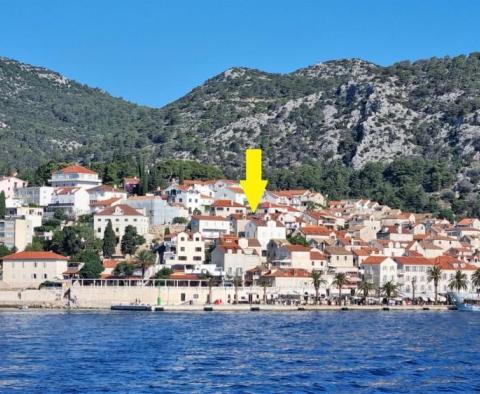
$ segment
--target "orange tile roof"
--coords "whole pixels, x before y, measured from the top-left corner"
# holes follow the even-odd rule
[[[311,251],[310,254],[310,258],[313,260],[326,260],[326,259],[325,255],[318,251]]]
[[[210,206],[215,207],[239,207],[243,208],[244,206],[235,202],[231,200],[225,199],[215,200],[214,203]]]
[[[98,173],[94,171],[79,165],[72,165],[53,172],[57,173],[68,174],[76,173],[87,174],[91,174],[98,175]]]
[[[291,252],[309,252],[311,248],[301,245],[295,245],[287,244],[289,245],[285,245],[286,249]]]
[[[311,275],[307,270],[300,268],[290,268],[286,269],[281,269],[273,270],[268,273],[262,276],[269,277],[300,277],[304,278],[311,277]]]
[[[400,256],[396,257],[392,257],[398,264],[405,265],[433,265],[435,264],[431,260],[424,257],[401,256]]]
[[[376,265],[380,264],[389,257],[385,256],[370,256],[364,260],[362,264],[367,265]]]
[[[328,236],[330,235],[332,231],[327,228],[323,226],[304,226],[299,228],[299,230],[302,234],[307,235],[319,235]]]
[[[119,261],[117,260],[110,259],[106,259],[104,260],[103,261],[103,267],[106,269],[113,269],[118,265]]]
[[[3,257],[3,261],[20,260],[68,260],[68,257],[66,257],[51,251],[22,251],[24,252],[19,252]]]

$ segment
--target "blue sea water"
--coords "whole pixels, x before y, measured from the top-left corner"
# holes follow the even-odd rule
[[[79,393],[84,392],[190,392],[206,393],[223,392],[233,393],[328,392],[480,392],[480,314],[455,312],[307,312],[274,313],[254,312],[238,313],[86,312],[30,311],[0,311],[0,392],[42,393],[57,392]]]

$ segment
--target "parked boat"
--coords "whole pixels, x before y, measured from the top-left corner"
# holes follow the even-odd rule
[[[154,307],[152,305],[148,304],[115,304],[111,306],[111,310],[126,311],[153,311]]]
[[[480,312],[480,295],[473,293],[460,293],[452,292],[447,294],[454,304],[457,310],[461,311]]]

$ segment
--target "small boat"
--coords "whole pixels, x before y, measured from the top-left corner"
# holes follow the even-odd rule
[[[17,308],[20,310],[27,310],[30,308],[26,305],[22,305]]]
[[[153,311],[154,307],[149,304],[115,304],[111,306],[111,310],[124,311]]]
[[[447,294],[453,302],[457,310],[462,311],[476,312],[480,312],[480,295],[473,293],[460,293],[452,292]]]

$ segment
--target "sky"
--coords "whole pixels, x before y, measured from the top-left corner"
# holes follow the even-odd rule
[[[182,96],[206,80],[234,66],[257,68],[264,71],[284,73],[326,60],[357,57],[382,65],[388,65],[397,61],[466,54],[480,50],[480,30],[478,26],[480,2],[440,0],[377,0],[328,1],[316,0],[189,0],[43,0],[0,0],[0,55],[60,72],[67,77],[139,104],[160,107]]]

